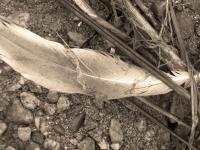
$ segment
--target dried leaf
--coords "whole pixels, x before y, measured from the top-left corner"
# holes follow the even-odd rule
[[[0,16],[0,58],[23,76],[51,90],[69,93],[79,93],[98,96],[104,96],[108,99],[112,99],[133,96],[144,96],[164,94],[172,90],[162,82],[151,75],[141,68],[124,62],[118,58],[113,57],[106,53],[101,53],[94,50],[74,48],[73,49],[67,48],[60,44],[52,41],[49,41],[25,29],[20,27],[4,18]],[[188,72],[173,72],[175,75],[167,75],[175,82],[180,85],[189,80]]]

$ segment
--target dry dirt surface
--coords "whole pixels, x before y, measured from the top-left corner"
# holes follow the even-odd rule
[[[131,111],[129,110],[118,101],[115,100],[111,101],[97,100],[87,96],[76,94],[67,94],[50,91],[22,77],[8,66],[4,62],[0,61],[0,150],[41,150],[45,149],[56,150],[66,149],[67,150],[107,150],[111,149],[116,150],[178,150],[187,148],[175,138],[171,136],[168,132],[161,128],[144,116],[141,113],[137,108]],[[68,43],[70,47],[81,47],[89,37],[94,36],[87,45],[87,47],[99,50],[109,51],[112,45],[99,35],[93,36],[95,32],[77,17],[69,11],[61,6],[59,2],[55,0],[1,0],[0,5],[0,15],[7,17],[35,33],[47,39],[60,42],[62,41],[58,34]],[[177,1],[177,6],[178,18],[181,25],[182,33],[191,59],[197,69],[199,65],[200,28],[199,24],[200,18],[200,5],[196,7],[191,6],[190,1],[185,0],[181,1]],[[180,98],[177,102],[178,111],[176,113],[181,119],[189,120],[190,103]],[[109,13],[109,9],[99,0],[90,0],[90,3],[97,13],[106,18]],[[169,110],[169,106],[173,93],[163,96],[154,97],[154,103],[165,109]],[[166,125],[168,125],[173,129],[176,125],[168,124],[169,120],[158,113],[146,107],[143,108]],[[182,137],[188,137],[188,131],[182,128],[176,128],[178,134],[180,132]],[[195,141],[200,142],[200,138]]]

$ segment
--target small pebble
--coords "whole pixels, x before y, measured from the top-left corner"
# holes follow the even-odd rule
[[[97,122],[93,120],[88,117],[86,117],[85,121],[84,125],[85,124],[84,128],[86,129],[84,130],[88,130],[87,131],[95,129],[98,125],[98,123]]]
[[[25,142],[26,141],[28,141],[30,139],[31,135],[31,128],[27,127],[19,127],[18,130],[18,135],[19,139],[20,139]]]
[[[42,93],[43,92],[41,86],[40,86],[35,83],[31,81],[27,81],[27,86],[28,84],[29,90],[33,93]]]
[[[111,148],[114,150],[119,150],[120,148],[120,144],[118,143],[113,143],[112,145],[111,143]]]
[[[12,105],[8,108],[7,119],[13,122],[21,124],[28,124],[32,123],[33,119],[33,115],[32,115],[31,111],[23,107],[23,106],[19,100],[14,100]]]
[[[43,117],[42,117],[44,114],[42,110],[38,110],[35,114],[34,123],[37,129],[39,130],[40,129],[41,121]]]
[[[46,139],[44,142],[44,147],[45,149],[54,150],[60,150],[61,147],[59,142],[55,141],[51,139]]]
[[[62,135],[66,134],[65,133],[65,129],[60,125],[54,125],[54,127],[53,127],[55,131],[56,132]]]
[[[26,150],[40,150],[40,146],[37,144],[33,142],[29,142],[31,143],[27,146],[26,145]]]
[[[17,150],[14,148],[15,147],[9,146],[4,149],[6,150]]]
[[[147,141],[149,141],[153,140],[153,139],[155,135],[155,133],[153,129],[151,129],[147,131],[145,135],[145,138],[143,138]]]
[[[79,150],[95,150],[95,144],[94,140],[88,137],[87,137],[81,141],[78,145]]]
[[[196,35],[200,37],[200,23],[195,23],[195,29]]]
[[[4,132],[5,132],[7,128],[7,124],[0,120],[0,136],[2,136]]]
[[[21,85],[24,85],[27,80],[27,79],[22,76],[21,75],[19,82],[17,82]]]
[[[77,45],[75,46],[80,46],[84,43],[86,38],[81,34],[76,32],[68,32],[67,34],[72,41]]]
[[[47,95],[48,102],[51,103],[56,103],[58,100],[59,96],[57,92],[55,91],[49,91]]]
[[[39,107],[40,102],[41,101],[32,94],[27,92],[24,92],[20,94],[21,101],[24,107],[31,110],[35,109],[38,105]]]
[[[121,143],[123,139],[123,133],[121,127],[121,125],[119,121],[115,119],[112,119],[110,124],[109,133],[112,143]]]
[[[45,111],[48,115],[54,115],[56,111],[56,105],[54,104],[45,103],[43,107]]]
[[[74,16],[73,19],[73,21],[81,21],[79,20],[81,19],[76,16]]]
[[[70,102],[68,98],[63,96],[62,96],[58,99],[57,106],[57,112],[59,113],[68,109],[69,109],[70,105]]]
[[[74,117],[71,123],[71,131],[73,132],[77,132],[84,123],[86,114],[84,113],[82,113],[76,116],[75,115],[75,119]]]
[[[88,133],[90,136],[91,137],[96,141],[99,143],[101,143],[103,138],[102,139],[103,134],[102,136],[103,132],[103,131],[98,128],[95,129],[88,132]]]
[[[41,145],[41,143],[42,145],[45,139],[44,135],[39,131],[34,131],[31,133],[31,137],[32,141],[36,143]]]
[[[41,128],[40,127],[41,121],[41,117],[40,116],[36,116],[34,119],[34,123],[37,129]]]
[[[103,138],[102,138],[100,142],[98,144],[101,150],[105,150],[109,149],[109,145],[107,141]]]
[[[74,145],[77,145],[78,143],[77,139],[73,138],[75,139],[70,139],[70,143]]]
[[[13,146],[18,150],[24,150],[25,148],[25,144],[22,140],[18,139],[15,139],[14,144]]]
[[[47,136],[49,133],[48,131],[49,129],[48,121],[44,118],[41,118],[40,123],[39,131],[40,130],[41,131],[43,135]]]
[[[13,92],[21,88],[23,86],[21,84],[17,83],[14,84],[7,90]]]
[[[0,120],[4,120],[6,118],[5,113],[6,112],[0,111]]]

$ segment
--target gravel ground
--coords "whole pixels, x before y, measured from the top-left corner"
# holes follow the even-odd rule
[[[24,150],[41,150],[45,149],[58,150],[64,149],[69,150],[100,150],[98,149],[106,150],[110,149],[117,150],[169,150],[182,148],[183,146],[178,147],[177,142],[170,134],[159,127],[141,114],[136,108],[132,112],[117,101],[98,101],[95,99],[87,96],[76,94],[66,94],[48,90],[22,77],[3,62],[1,60],[0,65],[0,150]],[[0,4],[0,14],[9,18],[21,25],[47,39],[62,42],[57,33],[72,47],[80,47],[85,41],[85,40],[93,35],[94,31],[69,11],[65,9],[55,0],[4,0]],[[200,20],[199,11],[191,11],[186,7],[184,12],[180,10],[178,16],[180,22],[184,20],[183,26],[185,40],[188,46],[189,52],[193,61],[198,60],[199,40],[200,26],[198,26],[198,20]],[[90,42],[88,47],[100,50],[109,50],[109,43],[100,36],[95,36]],[[109,11],[99,0],[92,0],[91,3],[94,9],[101,15],[105,17],[108,15]],[[155,103],[164,108],[168,105],[172,94],[164,96],[160,96],[155,99]],[[145,108],[153,115],[167,125],[167,119],[152,110]],[[184,26],[185,21],[189,26]],[[189,109],[187,104],[185,109]],[[198,69],[198,62],[196,66]]]

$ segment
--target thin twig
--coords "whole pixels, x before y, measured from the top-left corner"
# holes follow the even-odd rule
[[[169,4],[171,17],[174,27],[176,33],[180,48],[181,52],[181,57],[186,64],[187,60],[186,62],[186,54],[187,56],[186,51],[185,45],[182,39],[180,28],[178,24],[178,21],[177,21],[175,13],[172,5],[172,2],[173,1],[169,0]]]
[[[157,119],[152,116],[147,112],[140,107],[136,102],[129,100],[121,100],[120,102],[126,107],[131,110],[135,110],[135,107],[145,116],[150,119],[150,120],[156,124],[160,127],[167,131],[168,132],[173,136],[177,138],[177,139],[185,144],[190,148],[194,150],[197,150],[197,148],[191,145],[185,140],[181,137],[172,131],[162,123],[157,120]]]
[[[165,17],[163,22],[159,33],[159,37],[162,38],[162,33],[163,35],[164,28],[167,24],[167,20],[169,11],[169,2],[170,1],[166,0],[166,8]]]
[[[125,14],[128,14],[127,17],[133,25],[135,25],[149,35],[149,37],[153,40],[151,41],[157,44],[155,45],[158,45],[162,51],[161,52],[161,57],[164,62],[167,63],[171,70],[176,70],[176,69],[180,70],[184,70],[186,69],[186,65],[185,64],[176,53],[177,51],[177,49],[176,48],[166,44],[159,36],[159,35],[155,29],[150,25],[137,9],[136,7],[132,5],[131,1],[127,0],[118,0],[120,5],[119,6],[123,9]],[[170,62],[172,63],[169,63]]]
[[[135,0],[135,2],[145,15],[156,29],[158,29],[158,23],[155,17],[154,16],[152,11],[147,7],[145,5],[142,1],[143,0]]]
[[[98,35],[98,32],[95,31],[89,38],[84,41],[84,42],[80,47],[80,48],[84,48],[88,46],[89,42],[93,39]],[[106,16],[106,21],[110,20],[112,15],[113,14],[109,14],[107,18]]]
[[[91,26],[97,31],[101,34],[108,40],[117,47],[119,48],[119,50],[128,56],[129,56],[130,59],[138,64],[148,71],[150,73],[156,77],[171,88],[179,94],[186,98],[186,99],[190,99],[190,96],[188,92],[182,87],[173,82],[167,75],[159,70],[145,59],[131,48],[121,40],[112,34],[111,32],[104,28],[92,19],[88,15],[81,11],[78,7],[67,0],[57,0],[61,3],[67,8],[77,15],[80,18],[84,21],[89,25]]]
[[[130,41],[131,39],[130,37],[123,32],[121,31],[111,24],[96,14],[94,10],[87,4],[85,0],[73,0],[76,5],[88,15],[96,22],[98,22],[100,25],[108,30],[109,30],[121,39],[123,39],[123,41]]]
[[[190,130],[191,130],[191,126],[190,126],[182,121],[178,118],[172,114],[162,109],[156,105],[152,103],[148,100],[145,98],[141,97],[137,97],[135,98],[149,106],[150,107],[156,110],[163,115],[169,118],[170,119],[171,119],[177,122],[178,124],[183,126],[189,129]]]
[[[189,144],[192,145],[194,140],[196,130],[198,123],[198,107],[197,109],[198,105],[198,97],[197,93],[198,87],[197,89],[196,84],[194,80],[192,80],[191,91],[191,101],[192,117],[192,126],[189,140]]]
[[[192,126],[190,135],[189,144],[192,145],[194,140],[196,129],[196,128],[198,124],[198,103],[199,93],[193,74],[194,76],[193,70],[194,72],[194,68],[192,66],[186,51],[185,45],[181,35],[181,33],[178,22],[177,21],[175,13],[172,5],[172,1],[170,0],[170,11],[172,20],[177,37],[179,44],[179,45],[181,49],[181,55],[185,62],[186,62],[187,66],[191,81],[191,100],[192,118]]]

